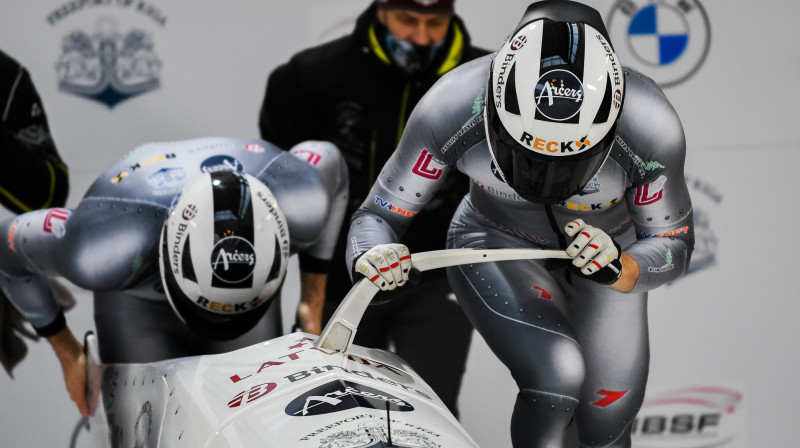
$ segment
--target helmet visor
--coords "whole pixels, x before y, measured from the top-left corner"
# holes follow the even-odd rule
[[[549,142],[532,137],[526,140],[513,138],[502,124],[497,114],[490,110],[488,122],[487,140],[496,163],[508,185],[519,195],[530,202],[541,204],[551,204],[558,203],[580,192],[598,171],[608,155],[615,135],[613,131],[607,134],[604,139],[587,151],[566,157],[554,157],[543,154],[548,151],[561,151],[581,145],[581,141],[567,142]],[[494,105],[490,100],[486,106],[490,109],[494,109]]]

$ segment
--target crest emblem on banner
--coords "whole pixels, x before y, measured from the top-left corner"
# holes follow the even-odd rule
[[[90,34],[80,30],[73,31],[63,38],[61,55],[56,65],[59,90],[100,102],[111,108],[123,101],[156,89],[160,86],[160,72],[162,64],[154,50],[153,38],[141,30],[133,29],[124,34],[114,32]]]
[[[59,91],[99,102],[111,108],[122,102],[159,88],[161,84],[162,61],[157,53],[152,30],[164,27],[168,19],[161,8],[152,3],[130,0],[117,1],[67,2],[54,7],[45,19],[49,25],[55,27],[68,22],[72,25],[61,33],[59,57],[54,63]]]

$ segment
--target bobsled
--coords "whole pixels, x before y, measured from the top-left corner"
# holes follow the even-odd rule
[[[183,447],[231,448],[235,447],[290,448],[477,447],[475,442],[433,391],[406,362],[391,352],[352,344],[360,319],[379,287],[363,278],[354,285],[319,336],[297,332],[227,353],[180,358],[145,364],[102,364],[94,335],[87,334],[88,398],[96,410],[89,420],[89,430],[95,446],[128,448]],[[455,249],[412,254],[412,266],[420,271],[458,264],[533,258],[568,258],[563,251],[515,249]]]

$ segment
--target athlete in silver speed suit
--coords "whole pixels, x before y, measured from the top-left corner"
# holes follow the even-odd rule
[[[447,238],[448,248],[563,248],[575,259],[561,264],[538,260],[483,263],[448,268],[448,276],[461,305],[498,358],[508,367],[519,388],[511,424],[513,447],[577,446],[576,435],[582,446],[630,446],[630,428],[644,397],[649,361],[647,310],[648,291],[679,278],[687,269],[693,247],[692,204],[684,179],[685,138],[678,116],[656,84],[637,70],[618,65],[599,15],[569,1],[532,4],[519,26],[499,52],[460,67],[441,79],[417,105],[396,152],[384,167],[370,195],[352,218],[349,234],[349,264],[385,290],[406,284],[404,258],[415,249],[396,244],[405,229],[453,169],[471,177],[472,185],[453,218]],[[585,170],[583,179],[561,189],[559,182]],[[563,137],[575,127],[573,138]],[[586,159],[597,163],[587,169]]]
[[[94,292],[95,321],[101,358],[104,363],[152,362],[175,357],[225,352],[282,335],[279,300],[273,300],[262,320],[245,334],[225,340],[194,333],[170,308],[159,271],[159,239],[172,203],[177,201],[184,186],[196,178],[231,171],[250,174],[267,186],[282,212],[278,225],[288,227],[290,253],[299,253],[301,269],[301,300],[299,311],[305,331],[319,333],[327,270],[344,216],[348,187],[346,166],[336,146],[326,142],[304,142],[285,152],[267,141],[223,138],[204,138],[187,141],[145,144],[133,149],[97,178],[75,209],[55,208],[26,213],[0,224],[6,243],[0,246],[0,286],[40,335],[48,338],[61,362],[70,394],[83,414],[89,412],[80,388],[83,377],[80,345],[74,340],[47,281],[47,276],[61,276],[78,286]],[[274,260],[271,254],[256,254],[256,260]],[[204,236],[192,234],[194,244]],[[194,271],[208,268],[205,262]],[[247,189],[247,204],[252,203]],[[211,253],[202,260],[212,260]]]

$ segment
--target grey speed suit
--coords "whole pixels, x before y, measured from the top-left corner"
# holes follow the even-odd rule
[[[453,218],[447,238],[448,248],[564,248],[569,241],[563,230],[566,223],[578,217],[610,234],[638,264],[640,275],[632,293],[624,294],[570,274],[563,264],[534,261],[485,263],[448,268],[448,276],[461,306],[500,360],[509,368],[519,388],[511,424],[514,447],[563,446],[575,433],[576,425],[582,446],[630,446],[630,427],[642,402],[648,373],[649,355],[646,292],[679,277],[686,271],[693,247],[692,206],[683,173],[685,142],[682,126],[673,108],[653,81],[626,67],[626,95],[613,149],[598,173],[579,194],[553,206],[536,205],[521,198],[496,174],[486,139],[483,110],[491,55],[458,68],[440,80],[415,108],[397,151],[385,165],[371,193],[351,221],[349,237],[349,263],[376,244],[395,242],[451,170],[457,169],[472,178],[472,186]]]
[[[61,276],[80,287],[94,292],[95,323],[103,362],[150,362],[177,357],[224,352],[254,344],[282,334],[279,300],[273,300],[263,321],[239,338],[221,342],[197,335],[181,323],[167,302],[158,268],[160,234],[171,203],[186,183],[205,172],[239,170],[255,176],[269,187],[284,214],[288,226],[292,253],[300,253],[301,270],[325,273],[341,226],[348,189],[346,166],[337,148],[330,143],[305,142],[287,152],[263,140],[241,140],[225,138],[205,138],[178,142],[144,144],[127,153],[95,181],[75,209],[56,208],[27,213],[0,224],[0,232],[7,236],[6,244],[0,245],[0,287],[40,334],[53,334],[63,325],[63,317],[47,281],[47,276]]]

